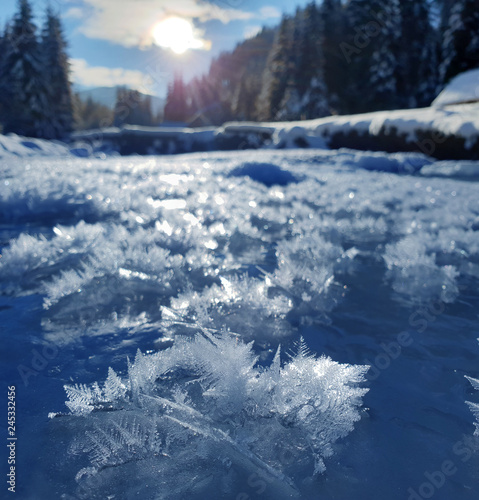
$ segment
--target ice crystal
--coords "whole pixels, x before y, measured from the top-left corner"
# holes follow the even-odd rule
[[[467,403],[476,419],[475,427],[476,427],[475,435],[479,436],[479,404],[472,402],[467,402]],[[479,379],[477,379],[470,377],[466,376],[466,377],[474,388],[475,389],[479,391]]]
[[[269,367],[260,367],[251,342],[247,344],[230,334],[213,335],[204,330],[194,338],[178,337],[171,348],[149,355],[138,352],[133,363],[128,363],[128,375],[122,380],[111,368],[104,384],[65,386],[68,398],[67,405],[72,415],[89,416],[91,423],[83,449],[89,454],[90,466],[79,472],[78,479],[100,472],[104,468],[144,459],[154,452],[159,460],[166,460],[172,470],[186,465],[187,456],[199,454],[213,456],[219,452],[224,463],[225,458],[241,470],[256,470],[283,483],[289,488],[295,488],[290,476],[292,463],[298,461],[309,466],[311,475],[325,471],[324,459],[332,456],[334,443],[351,432],[355,422],[359,420],[362,397],[368,390],[361,387],[367,367],[340,364],[327,357],[317,357],[310,353],[303,339],[285,362],[281,362],[279,348]],[[285,451],[294,454],[293,460],[284,461]],[[218,456],[209,466],[218,466]]]

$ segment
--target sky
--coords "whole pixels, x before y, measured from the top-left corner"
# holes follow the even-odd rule
[[[50,4],[54,10],[60,13],[71,60],[72,80],[77,89],[105,86],[124,85],[159,96],[165,96],[168,84],[176,73],[180,72],[186,80],[206,72],[213,57],[223,51],[233,49],[238,42],[257,33],[264,26],[274,26],[278,24],[283,12],[291,13],[299,6],[303,6],[311,0],[30,0],[35,13],[37,25],[42,25],[46,6]],[[17,0],[0,0],[0,26],[13,17],[17,7]]]

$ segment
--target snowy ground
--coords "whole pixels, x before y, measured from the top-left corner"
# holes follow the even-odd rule
[[[49,156],[70,156],[70,151],[66,144],[63,143],[19,136],[15,134],[4,135],[0,134],[0,158],[20,157],[23,158],[28,157]]]
[[[417,151],[436,158],[460,158],[477,159],[479,154],[479,102],[413,109],[374,112],[354,115],[334,116],[305,121],[260,123],[254,122],[229,122],[220,127],[200,129],[126,126],[121,129],[115,128],[79,132],[74,135],[76,153],[90,155],[98,151],[114,150],[126,154],[175,153],[199,151],[258,148],[268,149],[309,148],[323,148],[343,146],[365,149],[369,147],[379,151]]]
[[[479,139],[479,103],[473,103],[431,107],[416,109],[390,110],[352,115],[334,116],[311,120],[293,122],[251,123],[241,122],[225,124],[222,129],[226,134],[272,132],[272,144],[276,147],[295,147],[300,146],[319,147],[330,144],[338,133],[347,137],[351,134],[376,138],[375,150],[380,150],[385,147],[385,138],[394,135],[400,137],[399,143],[404,150],[419,151],[435,157],[441,147],[450,136],[464,140],[464,148],[477,158]],[[349,138],[342,141],[347,144]]]
[[[98,159],[54,158],[9,158],[4,160],[0,191],[0,321],[2,382],[17,385],[17,489],[20,498],[265,499],[477,499],[479,491],[479,448],[469,401],[479,403],[479,394],[464,376],[479,378],[479,201],[477,194],[479,162],[433,162],[422,155],[367,153],[351,151],[291,150]]]
[[[101,151],[115,150],[124,154],[179,153],[201,151],[258,148],[268,149],[348,147],[381,151],[417,151],[435,158],[448,159],[479,159],[479,102],[446,105],[449,99],[460,96],[451,91],[439,99],[437,105],[425,108],[382,111],[354,115],[332,116],[318,119],[293,122],[229,122],[220,127],[200,129],[126,126],[121,129],[115,128],[79,132],[74,135],[77,153],[86,155]]]
[[[467,71],[456,76],[437,97],[432,104],[433,107],[441,107],[453,105],[460,103],[470,103],[479,101],[479,69],[476,69]]]

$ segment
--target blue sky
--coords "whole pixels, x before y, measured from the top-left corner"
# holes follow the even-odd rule
[[[45,7],[49,3],[61,15],[72,64],[72,78],[75,84],[82,87],[109,86],[121,84],[158,95],[164,95],[168,83],[176,71],[181,71],[187,80],[208,70],[210,60],[222,51],[231,49],[240,41],[256,32],[264,25],[270,26],[278,24],[283,11],[292,13],[298,5],[303,6],[310,0],[30,0],[39,24],[43,21]],[[195,41],[199,48],[191,49],[182,54],[176,54],[170,49],[159,47],[152,36],[152,30],[158,22],[173,16],[185,19],[193,24]],[[17,0],[0,0],[0,22],[2,26],[16,12]]]

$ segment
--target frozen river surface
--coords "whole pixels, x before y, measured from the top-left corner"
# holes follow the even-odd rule
[[[271,499],[296,498],[329,500],[412,499],[477,500],[479,496],[479,447],[475,427],[479,394],[466,377],[479,378],[479,163],[432,163],[420,155],[290,150],[98,159],[33,158],[5,159],[0,184],[0,324],[2,388],[16,386],[16,491],[21,499]],[[7,469],[7,451],[1,459],[2,475]]]

